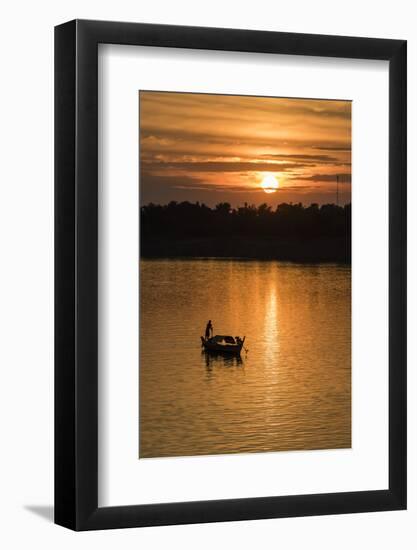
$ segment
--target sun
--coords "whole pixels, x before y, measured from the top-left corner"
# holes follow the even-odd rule
[[[276,192],[279,187],[279,183],[276,177],[272,174],[265,174],[262,180],[261,187],[264,191],[266,193],[272,193]]]

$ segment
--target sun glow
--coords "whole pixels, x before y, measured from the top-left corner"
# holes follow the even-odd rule
[[[263,178],[261,183],[261,187],[264,191],[266,193],[272,193],[276,192],[279,187],[279,183],[276,177],[272,174],[266,174]]]

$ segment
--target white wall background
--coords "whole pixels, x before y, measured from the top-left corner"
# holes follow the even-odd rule
[[[244,4],[241,0],[198,2],[159,0],[141,3],[128,0],[39,0],[35,2],[16,0],[2,6],[0,38],[1,43],[0,130],[1,147],[0,178],[0,229],[1,249],[0,288],[0,357],[1,373],[0,396],[0,492],[0,546],[9,549],[30,547],[47,549],[86,548],[136,548],[211,549],[215,547],[264,548],[280,546],[287,549],[312,548],[327,550],[363,547],[386,549],[396,546],[406,549],[416,548],[417,538],[417,389],[416,360],[417,296],[415,282],[417,278],[417,222],[414,213],[417,203],[416,180],[417,116],[417,43],[414,2],[405,0],[339,3],[329,0],[284,2],[261,0]],[[154,528],[76,534],[51,524],[53,492],[53,81],[53,26],[75,17],[81,18],[259,29],[299,32],[401,38],[408,40],[409,96],[409,341],[409,511],[398,512]]]

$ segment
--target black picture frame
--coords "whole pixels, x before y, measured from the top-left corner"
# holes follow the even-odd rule
[[[406,112],[406,41],[212,28],[205,28],[97,21],[74,20],[55,27],[55,510],[55,523],[76,530],[87,530],[177,524],[394,510],[406,509]],[[380,60],[389,61],[389,489],[328,494],[317,494],[110,507],[98,506],[98,264],[98,43],[196,49]]]

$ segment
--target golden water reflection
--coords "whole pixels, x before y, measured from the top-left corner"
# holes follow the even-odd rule
[[[140,429],[140,457],[172,456],[243,452],[337,448],[346,448],[351,446],[351,296],[350,267],[333,265],[298,265],[286,263],[227,260],[147,261],[141,262]],[[208,354],[201,351],[200,338],[208,319],[212,319],[215,333],[246,336],[245,349],[239,358]]]

